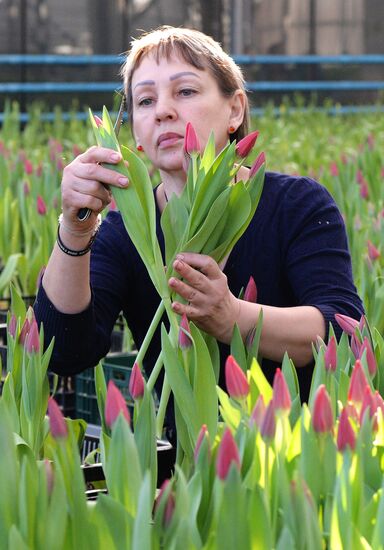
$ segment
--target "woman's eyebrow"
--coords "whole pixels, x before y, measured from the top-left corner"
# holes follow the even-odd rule
[[[141,86],[148,85],[153,86],[155,85],[155,81],[151,80],[147,80],[139,82],[134,86],[134,89],[136,89],[136,87]]]
[[[181,72],[180,72],[170,76],[168,80],[172,81],[185,76],[193,76],[200,79],[200,75],[192,71],[183,71]],[[140,82],[138,82],[134,87],[135,90],[138,86],[153,86],[156,84],[154,80],[145,80]]]

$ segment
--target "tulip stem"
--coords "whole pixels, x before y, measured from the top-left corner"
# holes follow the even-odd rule
[[[148,330],[136,357],[136,360],[141,370],[142,366],[142,362],[152,339],[155,331],[161,319],[164,312],[165,306],[164,302],[162,299],[159,305],[152,320]]]
[[[164,362],[163,361],[162,353],[161,351],[152,370],[147,382],[147,387],[149,391],[152,391],[163,366]]]
[[[163,428],[165,415],[171,390],[171,389],[165,373],[164,378],[160,401],[156,419],[156,429],[157,437],[160,438],[162,437]]]

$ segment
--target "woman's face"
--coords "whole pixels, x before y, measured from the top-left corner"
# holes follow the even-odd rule
[[[132,83],[133,127],[136,140],[141,144],[146,154],[156,167],[165,172],[177,172],[182,170],[184,137],[188,121],[193,125],[202,147],[206,145],[211,132],[214,132],[217,150],[221,150],[227,143],[229,126],[233,124],[234,104],[238,102],[237,94],[233,97],[227,98],[222,95],[214,78],[208,70],[199,70],[176,55],[170,59],[161,58],[158,64],[152,54],[144,58],[133,74]]]

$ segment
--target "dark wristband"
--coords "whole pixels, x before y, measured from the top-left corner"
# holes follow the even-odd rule
[[[84,255],[88,253],[91,249],[93,243],[97,234],[98,230],[96,230],[94,234],[91,237],[85,249],[79,250],[74,250],[69,248],[65,245],[61,239],[60,234],[60,224],[58,225],[57,236],[57,244],[61,251],[67,255],[74,257],[79,257]]]

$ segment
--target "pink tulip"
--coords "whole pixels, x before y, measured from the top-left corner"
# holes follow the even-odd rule
[[[259,131],[254,131],[249,134],[243,138],[237,143],[235,151],[236,151],[236,155],[241,158],[246,158],[253,148],[259,134]]]
[[[184,350],[189,349],[192,345],[192,340],[190,334],[190,328],[189,324],[188,319],[185,313],[184,313],[181,318],[179,333],[178,338],[178,342],[181,349]]]
[[[360,185],[364,183],[365,181],[364,175],[360,169],[358,169],[356,175],[356,179],[358,184]]]
[[[30,329],[30,323],[28,318],[26,317],[23,324],[20,332],[19,339],[20,344],[24,346],[26,341],[26,339]]]
[[[333,177],[338,177],[339,175],[339,171],[338,166],[336,162],[331,162],[330,167],[330,172]]]
[[[251,167],[248,177],[250,179],[254,177],[257,173],[260,168],[265,162],[266,161],[264,152],[261,152],[258,156],[255,161]]]
[[[199,153],[200,151],[200,144],[196,133],[191,123],[189,122],[188,121],[186,128],[184,142],[184,150],[189,156],[193,153]]]
[[[254,424],[260,429],[265,413],[266,409],[263,396],[264,395],[260,394],[257,399],[257,400],[250,417],[250,425]]]
[[[340,416],[338,429],[337,440],[337,447],[340,452],[344,452],[348,446],[352,450],[354,450],[356,443],[356,437],[353,429],[350,423],[347,410],[344,407]]]
[[[381,255],[380,252],[370,240],[368,240],[367,244],[368,252],[368,256],[371,261],[373,261],[377,260],[380,256]]]
[[[260,432],[264,440],[268,442],[272,440],[275,436],[276,426],[275,414],[273,398],[269,403],[265,412],[260,428]]]
[[[335,318],[337,322],[343,331],[352,336],[355,332],[355,329],[359,326],[359,322],[356,320],[346,315],[340,314],[335,314]]]
[[[168,488],[170,484],[170,480],[166,478],[159,489],[159,493],[156,499],[155,506],[155,510],[157,510],[161,502],[165,497],[167,499],[164,510],[163,523],[164,527],[167,527],[170,523],[172,519],[175,507],[175,498],[172,489],[168,492]],[[167,492],[167,498],[165,495]]]
[[[107,426],[111,428],[117,419],[120,413],[122,413],[127,422],[130,423],[130,415],[124,398],[121,393],[112,380],[110,380],[108,384],[105,407],[105,419]]]
[[[233,398],[237,400],[245,399],[248,395],[249,391],[249,384],[247,378],[245,374],[232,355],[227,358],[225,365],[225,375],[226,385],[229,395]]]
[[[350,342],[351,349],[356,359],[359,359],[360,357],[360,353],[361,343],[359,339],[356,334],[353,334],[351,338],[351,344]]]
[[[38,214],[42,216],[46,215],[47,211],[47,208],[44,199],[39,195],[38,194],[37,201],[37,210]]]
[[[201,428],[199,433],[194,451],[194,457],[195,463],[197,462],[201,447],[205,438],[209,443],[209,436],[207,427],[204,423]]]
[[[291,398],[289,390],[283,373],[280,368],[277,368],[275,372],[273,384],[273,402],[275,411],[279,410],[290,411],[291,405]]]
[[[24,170],[27,175],[32,175],[33,173],[33,167],[32,163],[29,159],[25,159],[24,164]]]
[[[227,478],[232,462],[240,471],[240,458],[238,448],[231,432],[228,426],[225,430],[220,443],[217,456],[216,469],[217,474],[220,480],[224,480]]]
[[[63,415],[58,405],[54,399],[51,396],[48,401],[48,411],[50,426],[50,430],[52,435],[55,439],[64,438],[68,437],[68,431],[66,423]]]
[[[23,192],[24,196],[28,196],[30,192],[30,189],[29,184],[26,180],[23,184]]]
[[[344,406],[344,408],[347,412],[349,418],[350,418],[357,424],[359,421],[359,414],[355,406],[352,402],[347,402]]]
[[[376,400],[373,394],[369,385],[368,384],[365,388],[361,407],[360,414],[360,424],[362,424],[365,412],[368,408],[369,413],[369,417],[372,418],[375,413],[377,408],[376,405]]]
[[[361,361],[357,359],[354,366],[351,377],[350,382],[348,394],[348,400],[357,403],[361,403],[363,400],[365,388],[368,384],[367,378],[366,378]]]
[[[140,399],[144,396],[145,384],[144,379],[139,366],[135,361],[130,377],[129,382],[129,391],[133,399],[136,400]]]
[[[316,433],[320,433],[333,432],[333,428],[334,422],[332,409],[331,402],[329,395],[326,389],[325,385],[321,384],[318,388],[315,395],[313,410],[312,415],[312,424],[313,428]]]
[[[43,166],[41,162],[40,162],[36,168],[36,171],[35,172],[37,177],[40,178],[42,175],[43,170]]]
[[[25,341],[25,348],[28,354],[38,353],[40,348],[40,340],[38,327],[37,323],[35,319],[33,319]]]
[[[253,277],[251,275],[250,277],[244,293],[244,300],[249,302],[256,303],[257,301],[257,289],[256,284]]]
[[[94,120],[97,126],[98,127],[102,127],[103,125],[103,123],[102,119],[97,116],[98,115],[92,115],[94,116]]]
[[[365,350],[366,352],[366,359],[369,373],[372,377],[375,376],[377,369],[377,364],[375,355],[373,351],[370,343],[367,337],[365,335],[363,342],[363,343],[360,348],[360,360]]]
[[[375,406],[375,410],[379,409],[380,408],[384,418],[384,401],[377,389],[374,394]]]
[[[337,365],[337,345],[335,336],[332,336],[329,340],[325,352],[324,356],[325,364],[325,370],[335,372]]]
[[[360,189],[360,196],[364,199],[368,199],[369,197],[369,190],[368,185],[366,181],[365,181],[361,184]]]

